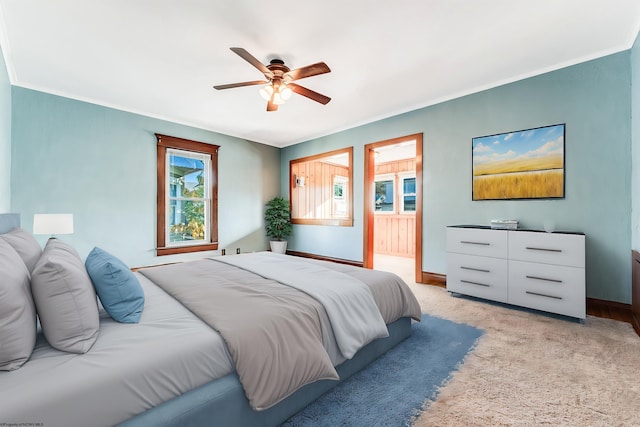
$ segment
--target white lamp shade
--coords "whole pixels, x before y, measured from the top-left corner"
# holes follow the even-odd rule
[[[283,101],[286,101],[291,98],[292,94],[293,93],[291,89],[285,85],[281,85],[280,88],[280,95]]]
[[[260,89],[259,92],[260,94],[263,98],[264,99],[268,101],[270,100],[273,93],[273,88],[270,83]]]
[[[48,235],[73,234],[73,214],[34,214],[33,230],[33,234],[40,235]]]

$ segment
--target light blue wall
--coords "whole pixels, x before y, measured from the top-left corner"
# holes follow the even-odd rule
[[[75,234],[60,237],[73,245],[83,257],[96,245],[119,257],[131,266],[141,266],[202,257],[213,253],[200,253],[155,257],[156,179],[156,132],[220,145],[219,160],[219,240],[222,248],[233,250],[239,246],[243,251],[264,250],[269,246],[263,227],[263,206],[266,201],[279,193],[280,167],[279,149],[211,132],[18,87],[13,87],[13,137],[12,152],[13,164],[11,201],[13,210],[21,213],[24,229],[32,230],[33,213],[74,213]],[[45,235],[38,239],[44,244]]]
[[[10,211],[11,205],[11,132],[11,86],[1,49],[0,51],[0,213],[5,213]]]
[[[585,232],[587,239],[587,295],[594,298],[630,303],[631,191],[631,55],[628,51],[464,97],[283,149],[281,160],[281,192],[288,195],[288,164],[291,159],[354,145],[354,227],[294,226],[290,249],[362,261],[363,175],[363,146],[369,143],[420,132],[424,134],[423,157],[424,183],[423,228],[423,271],[446,274],[445,249],[445,226],[453,224],[488,224],[491,219],[517,219],[524,228],[542,229],[543,220],[553,219],[558,230]],[[566,122],[566,198],[561,200],[511,201],[471,201],[471,141],[473,137],[548,125]]]
[[[631,83],[632,123],[632,182],[631,186],[632,194],[632,249],[640,251],[640,34],[636,39],[635,43],[631,52],[631,73],[632,79]]]

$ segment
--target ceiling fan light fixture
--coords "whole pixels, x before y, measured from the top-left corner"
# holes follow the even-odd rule
[[[273,93],[273,88],[271,84],[270,84],[263,86],[259,91],[260,95],[267,101],[269,101],[270,100]]]

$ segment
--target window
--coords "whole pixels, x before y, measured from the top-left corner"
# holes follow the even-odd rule
[[[394,176],[377,176],[375,182],[375,212],[387,212],[394,213]]]
[[[217,233],[217,153],[220,146],[163,135],[156,134],[157,140],[157,256],[190,252],[213,250],[218,249]]]
[[[344,176],[335,175],[333,179],[333,208],[332,210],[334,218],[346,218],[348,214],[348,208],[347,204],[348,196],[348,178]]]
[[[352,167],[353,147],[333,151],[296,159],[290,161],[290,184],[291,220],[293,224],[338,226],[353,226],[352,191]]]
[[[416,184],[415,171],[408,171],[386,174],[376,175],[375,180],[375,212],[382,214],[410,214],[416,212]]]
[[[400,190],[401,190],[400,198],[401,202],[401,213],[410,212],[416,212],[416,183],[415,172],[412,172],[411,175],[406,175],[400,174],[401,186]]]

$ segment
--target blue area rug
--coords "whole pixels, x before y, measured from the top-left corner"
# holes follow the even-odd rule
[[[439,389],[450,377],[453,371],[457,370],[467,353],[472,350],[483,332],[474,327],[423,314],[421,322],[412,324],[412,335],[404,341],[367,367],[325,394],[281,425],[288,427],[309,426],[399,426],[410,425],[412,418],[419,414],[427,400],[433,401],[437,396]]]

